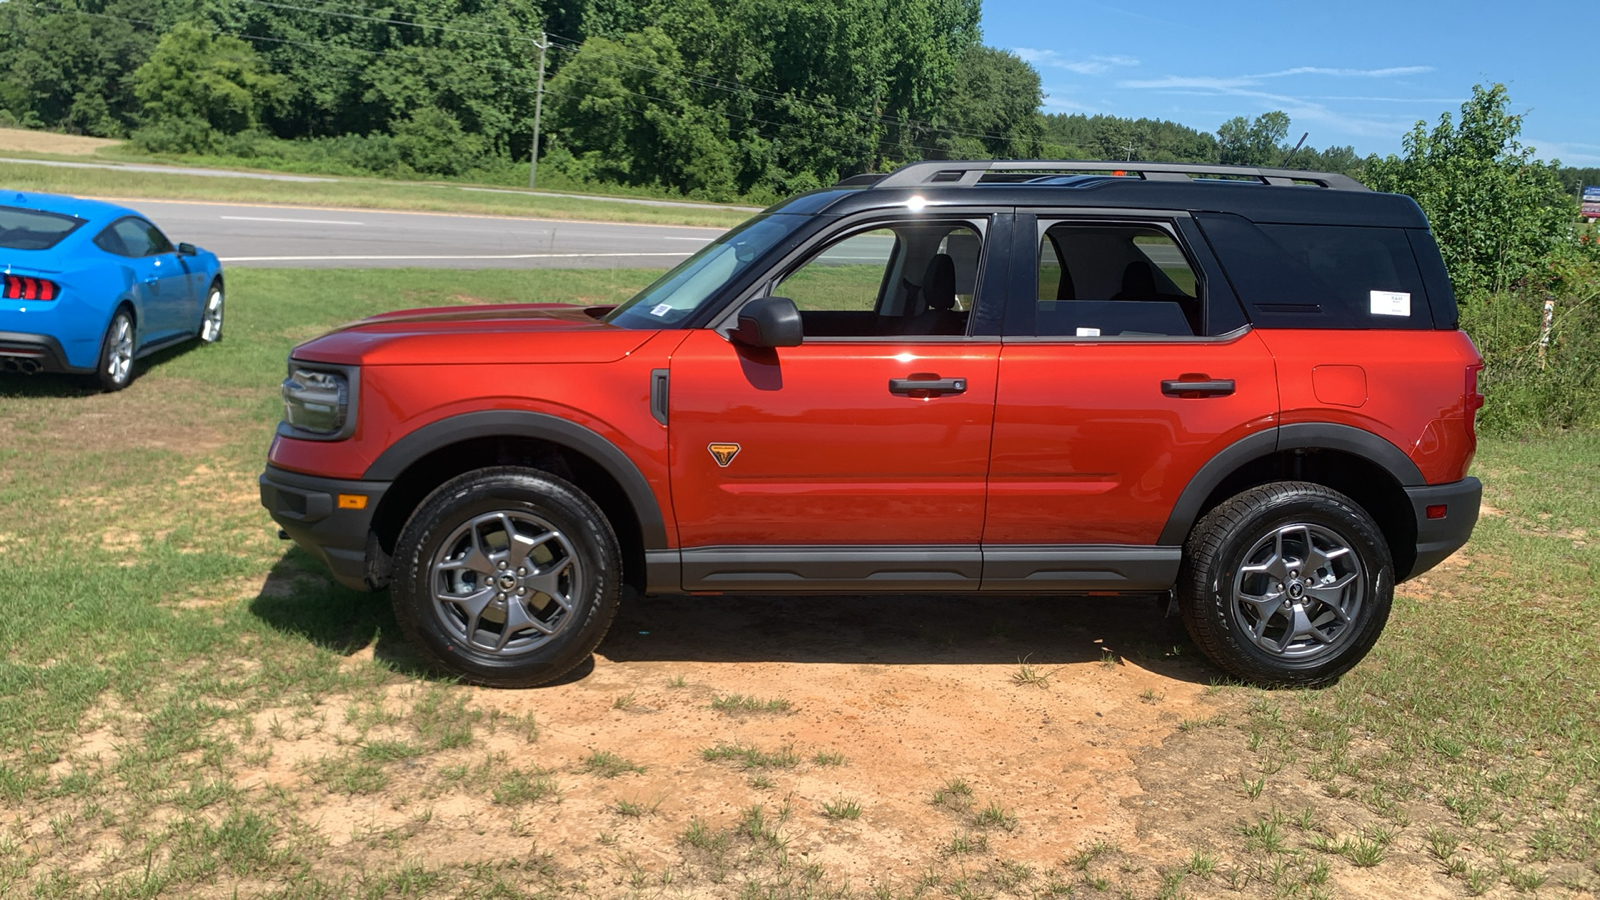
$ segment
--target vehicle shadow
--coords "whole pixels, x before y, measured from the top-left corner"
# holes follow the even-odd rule
[[[862,594],[814,596],[639,596],[629,593],[598,652],[614,662],[780,662],[877,666],[1002,664],[1053,667],[1071,664],[1128,662],[1174,680],[1206,684],[1222,679],[1224,674],[1205,661],[1176,618],[1168,618],[1152,596],[1109,597]],[[344,657],[372,648],[373,657],[405,676],[451,680],[427,666],[401,634],[387,592],[363,593],[339,586],[323,572],[321,564],[297,547],[291,547],[271,570],[249,610],[269,626]],[[594,669],[590,659],[557,683],[580,681]]]
[[[370,647],[375,658],[408,677],[424,677],[432,674],[401,633],[394,618],[388,592],[369,593],[348,589],[329,578],[319,562],[293,545],[270,570],[257,596],[250,601],[249,612],[283,634],[298,636],[319,647],[342,656],[350,657]]]
[[[858,594],[818,596],[651,596],[624,603],[599,653],[616,662],[645,661],[843,663],[872,666],[1000,664],[1046,666],[1125,661],[1177,680],[1209,684],[1224,675],[1204,660],[1177,618],[1165,617],[1165,604],[1148,595],[1123,597]]]
[[[93,374],[75,374],[41,373],[34,374],[0,373],[0,398],[35,398],[39,397],[66,398],[90,396],[102,392]],[[133,379],[134,383],[169,362],[203,345],[196,341],[187,341],[155,352],[135,362]]]

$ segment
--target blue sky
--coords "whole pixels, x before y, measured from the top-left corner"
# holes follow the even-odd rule
[[[1399,153],[1401,136],[1420,118],[1435,123],[1442,111],[1457,111],[1475,83],[1506,83],[1514,112],[1525,113],[1522,140],[1546,159],[1559,158],[1567,165],[1600,166],[1600,2],[1541,3],[1431,2],[1350,0],[1322,5],[1276,2],[1052,2],[1048,0],[984,0],[984,43],[1016,52],[1039,69],[1046,94],[1045,111],[1159,118],[1213,132],[1227,118],[1281,109],[1291,116],[1290,142],[1309,130],[1309,146],[1353,145],[1359,153]]]

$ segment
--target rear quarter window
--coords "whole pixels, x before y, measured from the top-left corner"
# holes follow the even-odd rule
[[[1196,215],[1254,324],[1261,327],[1349,329],[1434,329],[1434,313],[1405,228],[1333,225],[1257,224],[1231,214],[1208,213]]]
[[[84,220],[67,215],[17,207],[0,206],[0,248],[15,250],[45,250],[53,247],[83,224]]]

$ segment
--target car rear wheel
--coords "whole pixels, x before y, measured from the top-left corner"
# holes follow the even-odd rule
[[[126,387],[132,381],[136,332],[131,314],[123,307],[114,314],[103,339],[96,377],[98,383],[104,391],[117,391]]]
[[[393,601],[398,624],[431,664],[480,684],[498,687],[531,687],[557,679],[585,660],[600,643],[616,613],[620,589],[621,556],[616,537],[600,509],[576,487],[544,472],[519,467],[500,467],[469,472],[446,483],[423,501],[403,530],[396,547]]]
[[[1187,630],[1206,655],[1231,674],[1254,683],[1277,686],[1314,685],[1333,681],[1360,661],[1372,648],[1387,621],[1395,579],[1388,543],[1371,517],[1351,499],[1326,487],[1312,483],[1281,482],[1250,489],[1222,503],[1199,522],[1188,540],[1179,579],[1180,605]]]
[[[224,316],[224,293],[220,281],[216,281],[209,287],[198,336],[202,343],[211,344],[221,340]]]

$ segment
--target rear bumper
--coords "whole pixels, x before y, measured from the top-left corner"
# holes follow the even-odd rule
[[[30,373],[34,372],[84,374],[94,371],[93,367],[72,367],[60,342],[54,336],[19,332],[0,331],[0,373]]]
[[[382,551],[371,529],[372,518],[390,482],[331,479],[291,472],[269,465],[259,479],[261,501],[276,523],[305,551],[325,564],[340,583],[355,590],[369,591],[383,587],[376,566],[381,564]],[[340,496],[367,498],[363,509],[341,506]]]
[[[1417,521],[1416,560],[1410,571],[1397,579],[1403,581],[1421,574],[1435,567],[1467,542],[1479,517],[1482,489],[1481,482],[1474,476],[1460,481],[1442,485],[1405,488]],[[1427,510],[1444,506],[1444,516],[1430,519]]]

